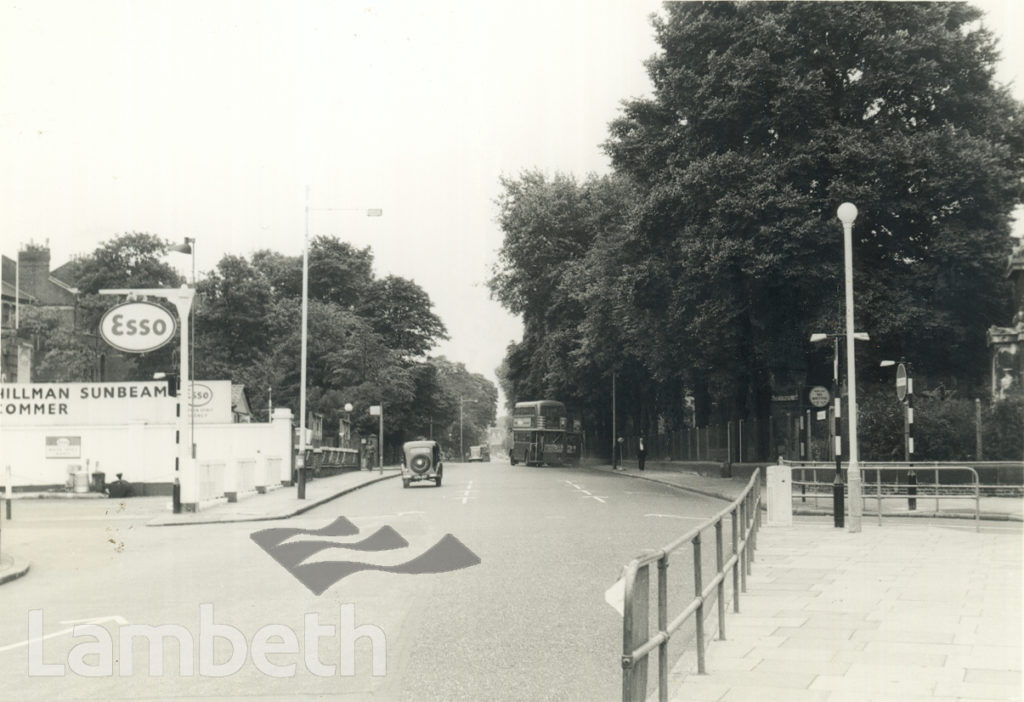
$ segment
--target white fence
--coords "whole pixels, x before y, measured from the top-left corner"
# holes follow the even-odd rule
[[[199,502],[206,502],[223,497],[225,490],[225,466],[224,462],[200,461],[197,467],[197,477],[199,492]]]

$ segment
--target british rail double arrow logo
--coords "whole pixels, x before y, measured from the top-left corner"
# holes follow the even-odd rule
[[[403,563],[388,566],[353,560],[322,560],[306,562],[313,556],[329,549],[343,549],[362,552],[378,552],[406,548],[410,544],[395,529],[386,525],[360,541],[340,541],[346,537],[358,536],[359,528],[345,517],[340,517],[322,529],[276,528],[265,529],[250,534],[250,538],[313,593],[319,595],[345,577],[357,572],[367,570],[406,574],[434,574],[448,572],[474,566],[481,562],[480,558],[453,535],[447,533],[435,544],[421,554]],[[299,536],[312,538],[294,539]]]

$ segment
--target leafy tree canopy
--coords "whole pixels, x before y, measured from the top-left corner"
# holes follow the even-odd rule
[[[843,232],[835,213],[840,202],[853,201],[860,211],[854,227],[856,326],[874,340],[862,350],[870,366],[881,357],[907,356],[923,374],[944,374],[974,383],[984,373],[986,327],[1009,320],[1011,298],[1004,277],[1011,212],[1024,196],[1024,110],[992,79],[997,53],[992,36],[979,25],[980,11],[960,3],[670,3],[652,20],[660,51],[647,62],[654,95],[626,101],[605,145],[617,174],[633,190],[624,200],[591,202],[592,182],[579,186],[563,175],[549,182],[537,173],[502,182],[506,192],[497,205],[506,240],[491,290],[507,308],[524,316],[525,337],[508,352],[505,381],[514,388],[570,391],[588,370],[617,369],[639,393],[634,415],[642,419],[679,405],[671,398],[683,387],[697,398],[697,415],[707,420],[709,402],[716,401],[727,417],[767,416],[772,390],[792,391],[808,374],[809,333],[843,331]]]

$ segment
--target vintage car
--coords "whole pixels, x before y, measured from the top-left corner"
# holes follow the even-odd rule
[[[490,462],[489,447],[486,445],[469,446],[469,453],[467,459],[470,462],[478,461],[479,462]]]
[[[402,478],[403,488],[407,488],[413,481],[433,480],[436,486],[441,486],[443,474],[443,466],[440,447],[436,441],[426,440],[404,442],[402,452]]]

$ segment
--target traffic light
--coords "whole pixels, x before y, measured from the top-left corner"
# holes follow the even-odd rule
[[[158,380],[162,379],[166,381],[168,394],[169,397],[177,397],[178,393],[178,375],[174,373],[168,373],[160,372],[154,374],[154,380]]]

